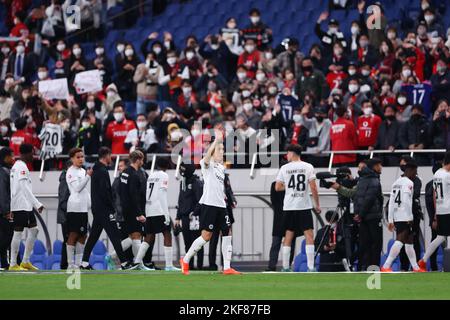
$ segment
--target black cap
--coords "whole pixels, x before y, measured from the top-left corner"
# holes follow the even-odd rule
[[[367,161],[367,164],[368,168],[372,169],[375,165],[380,164],[383,162],[378,158],[372,158]]]
[[[349,167],[345,166],[337,168],[336,173],[337,174],[351,174],[351,171]]]
[[[299,44],[299,42],[297,38],[293,37],[291,37],[290,39],[289,37],[288,45],[291,46],[291,45],[294,46],[296,45],[297,47]]]
[[[339,25],[339,22],[335,19],[330,19],[329,21],[329,25]]]
[[[328,107],[323,105],[319,106],[318,106],[313,109],[313,113],[326,113],[324,114],[328,113]]]

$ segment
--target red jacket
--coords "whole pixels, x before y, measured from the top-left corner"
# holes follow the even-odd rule
[[[129,131],[136,128],[134,122],[130,120],[125,120],[121,123],[114,121],[109,123],[106,132],[106,138],[111,141],[112,145],[111,147],[112,151],[112,154],[127,154],[130,152],[125,148],[124,143],[125,139]]]
[[[28,132],[26,130],[22,129],[23,130],[18,130],[12,134],[10,141],[10,147],[13,151],[15,156],[19,156],[20,154],[20,145],[25,144],[23,143],[35,145],[35,140],[32,135]]]
[[[363,115],[358,118],[357,126],[358,140],[358,147],[366,147],[373,146],[376,144],[378,133],[379,128],[381,124],[382,120],[378,115],[372,115],[368,117]]]
[[[250,54],[247,52],[242,53],[239,57],[238,60],[238,66],[241,65],[245,65],[248,69],[247,73],[247,77],[254,80],[258,66],[259,61],[260,63],[261,57],[259,50],[255,50]]]
[[[331,151],[348,150],[356,150],[358,145],[358,138],[356,134],[356,130],[354,125],[352,121],[346,119],[341,117],[336,120],[331,126],[330,131]],[[333,164],[346,163],[356,162],[356,154],[335,154],[333,160]]]

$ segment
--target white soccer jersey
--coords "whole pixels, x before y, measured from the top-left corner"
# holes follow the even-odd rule
[[[10,173],[11,202],[10,209],[12,212],[19,211],[32,211],[33,206],[36,210],[43,206],[32,193],[32,182],[29,176],[29,171],[25,163],[21,160],[17,160],[13,166]]]
[[[392,185],[389,203],[388,218],[389,223],[413,221],[413,216],[412,209],[413,201],[414,183],[409,178],[405,177],[400,177]]]
[[[433,178],[433,182],[436,199],[436,215],[443,215],[450,214],[450,172],[445,170],[444,168],[440,168],[435,174]]]
[[[147,217],[160,216],[164,216],[169,214],[167,195],[168,187],[168,183],[169,179],[168,174],[160,170],[157,170],[150,174],[147,181],[146,202],[145,212]]]
[[[215,162],[211,159],[207,167],[205,163],[203,158],[200,162],[201,170],[204,182],[203,191],[203,195],[198,203],[216,207],[226,208],[225,197],[225,188],[224,181],[225,177],[224,166],[221,164]]]
[[[66,180],[70,193],[67,205],[67,212],[87,213],[90,206],[91,201],[90,194],[87,187],[90,180],[90,176],[86,174],[86,170],[82,168],[71,166],[68,170],[66,174]]]
[[[313,166],[307,162],[301,161],[295,161],[284,165],[280,169],[276,181],[282,182],[285,187],[285,194],[283,206],[283,211],[291,211],[312,209],[312,202],[309,193],[309,182],[316,179]]]

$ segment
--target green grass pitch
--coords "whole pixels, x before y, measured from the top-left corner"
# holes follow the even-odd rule
[[[15,299],[162,299],[245,299],[390,299],[450,299],[450,273],[394,274],[381,274],[381,289],[368,290],[367,279],[373,274],[355,273],[324,274],[319,273],[309,274],[292,273],[288,274],[272,273],[249,273],[237,276],[228,276],[211,272],[192,272],[188,277],[179,273],[131,271],[127,272],[82,273],[80,280],[81,290],[68,290],[66,284],[69,275],[62,273],[44,273],[26,274],[7,272],[0,273],[0,300]]]

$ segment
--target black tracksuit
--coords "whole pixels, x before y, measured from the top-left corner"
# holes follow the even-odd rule
[[[436,211],[435,207],[434,198],[434,194],[433,179],[426,184],[425,191],[425,202],[429,219],[429,223],[432,234],[432,238],[431,241],[433,241],[437,236],[437,232],[436,230],[432,228],[432,223],[434,219]],[[436,271],[438,270],[437,259],[437,254],[438,250],[434,250],[436,251],[430,256],[430,266],[432,271]]]
[[[69,232],[68,231],[66,223],[67,217],[67,205],[68,199],[70,195],[70,191],[69,191],[66,179],[66,170],[63,170],[60,175],[59,179],[58,196],[57,219],[57,224],[60,224],[63,238],[62,250],[61,255],[60,268],[63,270],[67,269],[68,265],[67,256],[66,244],[68,237]]]
[[[119,258],[122,263],[127,261],[121,245],[120,234],[115,221],[115,212],[109,173],[107,168],[102,162],[96,162],[93,168],[93,173],[91,179],[91,196],[93,220],[91,229],[83,254],[83,261],[88,262],[91,253],[103,230],[107,233]]]
[[[0,164],[0,260],[2,268],[6,268],[9,266],[8,263],[7,254],[13,234],[13,223],[4,217],[10,212],[10,177],[9,168],[4,165],[5,164]]]
[[[144,209],[142,205],[146,200],[141,198],[141,180],[137,171],[131,165],[123,171],[120,177],[119,189],[119,193],[120,201],[122,205],[122,210],[123,216],[125,221],[134,219],[139,216],[145,213]]]
[[[382,247],[382,223],[383,197],[379,174],[367,167],[361,170],[360,178],[357,185],[357,191],[354,199],[355,213],[361,217],[361,221],[359,231],[360,265],[363,271],[372,265],[379,266]]]
[[[190,230],[190,216],[191,212],[195,216],[200,216],[200,206],[199,201],[203,193],[203,183],[196,174],[190,177],[183,177],[180,183],[180,188],[178,200],[177,220],[181,220],[182,230],[186,253],[188,251],[194,240],[201,235],[201,230]],[[197,268],[201,269],[203,266],[204,251],[203,248],[197,252]],[[194,259],[190,259],[190,268],[192,269],[194,265]]]

